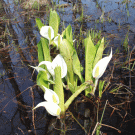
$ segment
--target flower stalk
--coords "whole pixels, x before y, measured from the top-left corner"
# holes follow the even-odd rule
[[[87,89],[90,84],[89,82],[84,82],[84,83],[80,85],[77,89],[75,93],[72,94],[70,98],[66,101],[65,106],[65,112],[67,110],[69,106],[73,101],[83,90]]]

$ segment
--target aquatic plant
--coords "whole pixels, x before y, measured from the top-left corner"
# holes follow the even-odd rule
[[[102,58],[102,56],[104,48],[104,38],[98,41],[99,42],[95,45],[94,45],[89,32],[87,38],[85,38],[83,42],[85,47],[85,78],[82,76],[83,68],[78,57],[76,50],[74,47],[74,43],[71,24],[70,26],[69,24],[66,29],[60,34],[58,33],[60,21],[60,19],[56,11],[51,10],[50,13],[49,21],[49,25],[48,26],[44,26],[44,25],[38,17],[36,20],[36,22],[39,29],[41,35],[41,39],[37,45],[38,49],[38,55],[39,65],[35,67],[31,65],[31,67],[36,69],[38,71],[37,80],[37,85],[39,85],[44,92],[45,93],[44,97],[46,101],[39,103],[34,109],[41,106],[44,106],[48,112],[49,113],[54,116],[60,116],[62,119],[65,114],[65,112],[73,101],[81,92],[85,90],[85,95],[88,96],[90,94],[94,95],[96,88],[98,80],[103,74],[105,71],[108,64],[112,57],[112,48],[110,55],[106,57]],[[65,102],[64,97],[64,88],[68,88],[72,93],[71,97]],[[55,50],[59,50],[59,54],[53,59],[51,55],[50,54],[50,48],[52,47],[57,49]],[[48,106],[50,105],[54,106],[54,110],[53,111],[53,107]],[[48,89],[51,87],[52,88],[53,86],[53,90]],[[102,85],[100,89],[103,89],[103,85]],[[101,93],[100,96],[101,98]]]
[[[110,61],[112,57],[112,47],[111,50],[110,55],[105,57],[98,61],[93,70],[93,74],[92,72],[93,78],[95,78],[95,84],[93,92],[94,93],[96,89],[98,80],[104,73],[106,69],[108,64]]]
[[[62,77],[63,79],[67,74],[67,66],[63,58],[59,53],[54,59],[52,62],[48,61],[44,61],[40,62],[38,66],[34,67],[35,66],[30,66],[34,68],[39,72],[40,71],[44,71],[46,70],[40,67],[42,65],[46,65],[46,67],[49,73],[54,77],[55,76],[54,69],[57,67],[55,66],[60,66],[61,67],[61,71]]]
[[[43,107],[42,106],[46,108],[47,112],[52,115],[55,116],[59,117],[61,110],[62,109],[58,106],[59,102],[59,98],[55,92],[54,91],[43,86],[44,90],[45,88],[44,99],[47,101],[41,102],[35,107],[32,109],[35,109],[39,107]]]

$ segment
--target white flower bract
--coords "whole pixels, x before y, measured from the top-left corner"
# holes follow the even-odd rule
[[[108,64],[110,61],[112,57],[112,47],[111,50],[110,55],[105,57],[98,61],[93,70],[93,73],[92,74],[95,79],[98,79],[102,76],[106,69]]]
[[[56,103],[52,102],[44,101],[45,102],[41,102],[34,108],[32,109],[35,109],[39,107],[45,107],[45,108],[49,114],[51,114],[53,116],[59,116],[61,111],[61,109]]]
[[[44,99],[49,102],[53,102],[57,104],[59,104],[59,97],[58,96],[54,91],[43,86],[44,90],[45,88]]]
[[[58,96],[54,91],[43,86],[44,90],[45,88],[44,98],[46,101],[41,102],[38,104],[37,105],[37,106],[32,109],[35,109],[39,107],[45,107],[48,113],[54,116],[59,116],[61,111],[61,108],[58,106],[59,102],[59,97]]]
[[[41,37],[42,35],[43,37],[48,39],[49,41],[53,39],[54,37],[54,31],[52,27],[50,26],[42,26],[40,30]],[[49,37],[49,28],[50,30],[50,36],[52,37]]]
[[[59,35],[54,38],[54,42],[57,46],[58,49],[58,43],[59,41],[58,40],[60,36],[60,44],[62,41],[62,36],[58,34]]]
[[[46,70],[38,66],[34,67],[35,66],[29,66],[37,70],[37,72],[42,71],[46,71]],[[50,74],[48,72],[47,74],[47,78],[49,79],[50,78]]]
[[[44,61],[40,62],[38,66],[41,66],[42,64],[46,65],[47,68],[51,75],[54,76],[55,75],[54,70],[56,67],[56,66],[60,66],[61,68],[61,77],[64,78],[67,74],[67,66],[64,59],[63,58],[59,53],[54,59],[52,62],[48,61]]]
[[[42,71],[46,71],[46,70],[40,67],[36,66],[37,67],[31,66],[29,66],[37,70],[37,72]]]
[[[64,59],[63,58],[59,53],[54,59],[52,62],[48,61],[44,61],[40,62],[38,66],[34,67],[35,66],[29,66],[37,70],[37,72],[42,71],[47,71],[39,66],[43,65],[46,65],[47,69],[52,76],[54,77],[55,75],[54,68],[55,70],[56,66],[60,66],[61,68],[61,78],[64,78],[67,74],[67,66]],[[51,77],[49,76],[51,75],[47,74],[48,75],[48,79]]]

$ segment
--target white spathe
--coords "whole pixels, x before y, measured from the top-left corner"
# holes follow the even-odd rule
[[[34,67],[35,66],[29,66],[37,70],[37,72],[42,71],[46,71],[46,70],[38,66]],[[50,78],[50,74],[48,72],[47,74],[47,78],[49,79]]]
[[[54,59],[52,62],[48,61],[43,61],[39,63],[38,67],[44,64],[44,66],[45,64],[48,70],[52,76],[56,76],[55,75],[54,69],[58,66],[62,67],[61,68],[61,77],[64,78],[67,74],[67,66],[64,59],[63,58],[59,53]]]
[[[47,88],[42,85],[45,90],[44,97],[45,100],[49,102],[53,102],[57,104],[59,104],[59,98],[57,94],[52,90]]]
[[[58,36],[57,35],[54,39],[54,42],[57,46],[58,49],[58,40],[60,36],[60,44],[62,41],[62,37],[59,33]]]
[[[45,102],[40,102],[36,107],[32,108],[35,109],[39,107],[45,107],[48,113],[54,116],[59,116],[61,111],[61,109],[56,103],[52,102],[44,101]]]
[[[92,72],[93,78],[98,79],[102,76],[106,69],[108,64],[110,61],[112,57],[112,47],[111,50],[110,55],[105,57],[98,61],[93,70],[93,74]]]
[[[52,27],[50,26],[42,26],[40,30],[41,37],[42,35],[43,37],[48,39],[49,41],[53,39],[54,37],[54,31]],[[50,36],[52,37],[49,37],[49,28],[50,30]]]
[[[52,90],[47,88],[42,85],[45,90],[44,99],[47,101],[41,102],[35,107],[32,109],[35,109],[39,107],[45,107],[48,113],[54,116],[58,116],[59,117],[61,110],[62,109],[58,106],[59,102],[59,98],[56,93]]]
[[[37,67],[31,66],[29,66],[37,70],[37,72],[42,71],[46,71],[46,70],[40,67],[36,66]]]

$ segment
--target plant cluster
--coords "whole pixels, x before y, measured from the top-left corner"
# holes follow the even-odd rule
[[[75,48],[74,47],[74,43],[71,24],[70,26],[69,24],[66,29],[60,34],[59,32],[58,34],[59,29],[60,19],[56,11],[51,10],[50,13],[49,22],[49,26],[44,26],[44,25],[39,18],[36,18],[36,23],[39,29],[41,35],[41,39],[37,45],[38,49],[38,57],[39,65],[35,67],[31,66],[32,68],[36,69],[38,73],[37,78],[37,85],[41,87],[41,88],[44,92],[44,98],[46,101],[40,103],[34,108],[32,109],[35,109],[42,106],[45,107],[48,113],[61,119],[64,115],[69,106],[72,102],[81,92],[85,90],[85,96],[89,96],[89,94],[94,95],[98,82],[99,78],[102,76],[105,71],[108,64],[112,57],[112,48],[110,54],[110,55],[103,58],[102,57],[103,52],[104,48],[104,38],[98,41],[99,42],[95,45],[94,45],[91,38],[90,33],[88,33],[88,37],[84,39],[83,43],[85,47],[85,77],[82,76],[83,68],[80,62]],[[72,93],[71,97],[65,102],[64,97],[64,89],[69,89]],[[53,48],[59,51],[55,51],[60,53],[53,59],[50,53],[50,48]]]

